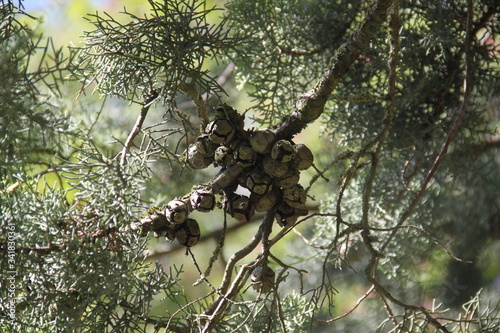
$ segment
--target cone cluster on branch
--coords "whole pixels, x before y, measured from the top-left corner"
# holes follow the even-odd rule
[[[313,163],[313,154],[304,144],[297,144],[285,139],[277,140],[273,130],[244,130],[244,117],[231,107],[224,104],[216,109],[215,117],[207,126],[205,130],[184,153],[184,159],[189,166],[195,169],[205,168],[212,164],[222,168],[209,185],[200,186],[183,198],[172,200],[147,218],[151,220],[148,229],[155,232],[157,236],[164,236],[171,241],[176,239],[183,245],[190,247],[199,242],[200,230],[197,221],[188,217],[191,211],[210,212],[215,206],[215,195],[221,194],[224,210],[239,222],[249,222],[256,212],[275,211],[276,221],[282,226],[292,225],[301,216],[306,215],[307,211],[301,208],[306,200],[306,191],[299,183],[300,171],[308,169]],[[238,186],[248,189],[251,194],[247,196],[236,193]]]

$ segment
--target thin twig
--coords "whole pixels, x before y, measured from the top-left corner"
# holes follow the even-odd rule
[[[26,182],[27,181],[44,175],[48,173],[62,171],[62,169],[55,167],[51,168],[49,168],[38,173],[32,176],[28,177],[26,181],[19,181],[13,184],[1,191],[0,190],[0,195],[5,193],[13,191],[18,188],[21,184]]]
[[[189,254],[191,257],[192,261],[200,276],[200,278],[192,285],[195,286],[202,282],[203,280],[215,293],[216,289],[208,280],[201,270],[201,269],[198,263],[194,254],[191,250],[192,249],[188,247],[187,249],[186,247],[186,254]]]
[[[86,135],[87,136],[89,136],[94,127],[97,123],[104,108],[107,99],[107,95],[106,97],[104,97],[100,108],[97,113],[95,118],[91,125],[88,129]]]
[[[267,256],[269,252],[270,244],[269,237],[271,233],[272,229],[272,225],[275,217],[275,212],[272,208],[270,211],[268,211],[263,220],[261,224],[262,232],[262,253],[264,257],[268,257]]]
[[[461,121],[467,109],[472,89],[472,66],[473,62],[472,55],[472,34],[471,34],[473,15],[473,7],[472,0],[467,0],[467,20],[465,45],[466,63],[465,62],[466,70],[464,84],[463,102],[451,128],[447,138],[443,144],[441,149],[418,192],[406,211],[398,222],[396,226],[399,227],[411,216],[423,197],[428,186],[448,150],[449,146],[458,130]],[[443,332],[448,333],[448,329],[439,322],[438,320],[431,316],[427,309],[422,306],[416,306],[411,304],[407,304],[397,299],[379,283],[376,277],[379,261],[378,257],[372,255],[371,259],[365,270],[365,274],[368,280],[374,285],[377,292],[396,304],[406,309],[420,312],[424,314],[428,322]],[[380,252],[383,253],[397,233],[401,229],[395,228],[380,248]]]
[[[227,66],[221,74],[217,80],[217,85],[219,86],[223,86],[227,81],[233,72],[235,68],[235,64],[232,62],[227,65]],[[197,106],[197,105],[194,100],[190,101],[187,101],[179,104],[178,107],[180,109],[184,109],[193,107]],[[201,99],[205,102],[213,96],[216,94],[214,92],[207,92],[202,95],[201,94]]]
[[[395,111],[396,91],[397,67],[400,49],[400,41],[399,34],[400,26],[399,19],[398,0],[394,0],[393,11],[390,18],[391,43],[392,45],[390,52],[391,55],[389,65],[389,99],[385,115],[383,121],[383,126],[382,130],[375,140],[377,141],[375,151],[371,156],[371,165],[366,179],[362,197],[362,216],[361,223],[365,228],[361,234],[366,247],[373,256],[379,256],[378,252],[373,248],[370,235],[369,222],[369,215],[370,199],[377,170],[380,156],[385,141],[391,129]]]
[[[265,234],[269,234],[270,230],[269,230],[275,215],[274,211],[271,210],[267,213],[254,237],[249,244],[232,256],[229,261],[224,272],[223,280],[219,289],[220,295],[214,303],[205,311],[205,315],[209,318],[202,332],[209,332],[219,317],[223,315],[228,308],[230,301],[236,296],[244,282],[250,269],[255,266],[260,262],[266,259],[268,251],[269,251],[265,244],[270,242],[264,240]],[[263,255],[257,259],[241,267],[236,277],[230,286],[229,285],[231,282],[232,272],[236,263],[247,255],[257,246],[260,241],[263,241]]]
[[[224,212],[224,220],[221,234],[216,246],[216,248],[213,252],[213,253],[205,270],[203,274],[201,274],[200,280],[205,279],[210,275],[214,262],[216,261],[220,254],[224,246],[225,238],[227,230],[227,214],[228,213]],[[193,284],[196,285],[197,283]]]
[[[250,242],[243,248],[237,252],[232,255],[227,264],[225,269],[224,274],[219,291],[224,295],[219,297],[204,313],[209,316],[213,316],[220,303],[226,303],[226,296],[224,296],[228,291],[231,281],[234,268],[237,262],[242,259],[255,249],[261,240],[262,236],[262,230],[263,229],[259,228]]]
[[[459,111],[455,119],[451,129],[440,151],[435,160],[433,165],[429,171],[416,196],[410,204],[408,208],[402,216],[397,225],[398,226],[402,225],[412,214],[422,199],[429,184],[437,170],[443,159],[447,153],[449,146],[457,132],[462,119],[467,109],[472,90],[473,61],[471,48],[472,42],[471,30],[472,20],[472,7],[471,0],[468,0],[467,22],[465,48],[466,58],[466,70],[464,82],[464,87],[463,100]],[[384,243],[381,249],[381,252],[385,250],[397,232],[397,230],[395,230]]]
[[[309,185],[306,189],[306,192],[309,192],[309,190],[316,181],[320,178],[322,178],[326,180],[324,181],[328,181],[328,179],[324,177],[324,173],[331,168],[337,163],[348,158],[351,158],[354,153],[351,151],[345,151],[337,156],[334,160],[329,163],[322,171],[316,168],[316,173],[311,179]]]
[[[189,95],[198,108],[198,115],[200,119],[202,122],[202,127],[204,128],[209,123],[209,119],[205,101],[204,101],[203,97],[196,89],[193,84],[189,84],[185,83],[181,85],[179,90]]]
[[[315,320],[319,322],[330,323],[336,321],[345,317],[349,315],[356,310],[359,306],[373,291],[375,287],[372,285],[365,294],[360,297],[352,308],[343,314],[333,318],[326,320],[317,319]]]
[[[142,105],[141,111],[132,130],[126,140],[123,148],[121,154],[120,166],[125,166],[127,154],[132,145],[134,140],[141,130],[143,124],[145,120],[150,107],[158,95],[158,93],[154,91],[152,95],[148,98],[143,106]]]

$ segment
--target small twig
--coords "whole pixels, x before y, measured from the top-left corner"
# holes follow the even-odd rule
[[[451,129],[440,151],[435,160],[433,165],[429,171],[416,196],[410,204],[408,208],[401,218],[397,225],[398,226],[402,225],[411,216],[423,197],[429,184],[446,154],[447,154],[448,148],[457,132],[462,119],[467,109],[472,89],[473,61],[472,49],[471,51],[472,43],[471,28],[473,16],[471,0],[468,0],[467,22],[465,47],[466,59],[466,70],[464,82],[464,87],[463,100],[459,111],[455,119]],[[385,250],[397,232],[397,230],[395,230],[384,243],[381,249],[381,252]]]
[[[317,169],[315,165],[312,165],[315,167],[316,171],[316,175],[312,177],[309,185],[306,190],[308,192],[311,187],[319,178],[323,178],[325,181],[329,181],[328,180],[325,176],[324,178],[324,173],[331,168],[337,163],[342,160],[346,159],[351,158],[354,153],[351,151],[346,151],[340,154],[324,168],[323,167],[323,171]]]
[[[270,246],[274,245],[276,243],[285,236],[291,231],[296,231],[295,227],[304,222],[317,216],[328,217],[333,217],[337,216],[335,214],[323,213],[316,213],[308,215],[307,216],[297,221],[295,224],[282,228],[273,238],[270,242]],[[330,249],[331,247],[332,246],[323,247],[325,246],[312,246],[320,249]],[[310,245],[313,244],[306,240],[306,244]],[[297,231],[297,233],[299,233],[300,234],[301,233]]]
[[[18,188],[21,184],[26,182],[27,181],[44,175],[48,173],[62,171],[62,169],[55,167],[54,167],[42,171],[32,176],[28,177],[26,181],[19,181],[13,184],[1,191],[0,190],[0,195],[9,192],[11,192]]]
[[[262,236],[262,230],[263,229],[259,228],[250,242],[243,248],[237,252],[232,255],[227,264],[225,269],[223,278],[219,290],[222,295],[217,298],[212,304],[205,312],[205,315],[212,317],[212,320],[209,321],[213,323],[213,318],[216,314],[215,315],[215,311],[220,308],[220,303],[227,303],[227,298],[225,294],[227,293],[230,285],[233,273],[234,268],[237,262],[242,259],[255,249],[261,240]],[[243,267],[240,271],[240,274],[243,269]]]
[[[89,136],[94,127],[97,123],[103,110],[104,110],[104,106],[106,102],[107,98],[107,97],[108,96],[104,97],[100,108],[97,113],[95,118],[91,125],[88,129],[86,135]]]
[[[269,253],[269,257],[279,265],[284,268],[287,269],[292,269],[299,273],[300,275],[309,273],[308,271],[303,269],[299,269],[295,267],[288,265],[284,263],[270,252]]]
[[[199,304],[199,302],[215,293],[214,292],[213,290],[207,294],[198,298],[195,299],[189,302],[183,306],[181,307],[171,315],[168,321],[164,327],[165,327],[166,329],[171,329],[171,325],[170,327],[172,321],[176,316],[177,314],[183,311],[190,306],[194,304]],[[168,332],[167,330],[165,331]]]
[[[132,145],[134,140],[141,130],[143,124],[145,120],[150,107],[158,95],[157,91],[153,91],[151,96],[147,99],[141,109],[141,111],[132,130],[126,140],[123,148],[121,154],[120,166],[125,166],[127,154]]]
[[[226,266],[222,283],[219,289],[220,296],[213,303],[205,312],[205,315],[208,319],[202,332],[209,332],[218,319],[227,309],[230,304],[229,303],[237,294],[245,280],[250,269],[267,258],[268,249],[265,244],[270,242],[264,240],[266,233],[269,238],[270,228],[274,219],[275,214],[272,210],[267,213],[254,237],[247,246],[233,255]],[[231,282],[232,272],[236,263],[250,253],[258,244],[262,239],[263,245],[263,255],[251,262],[242,266],[234,280]]]
[[[181,85],[179,90],[189,95],[198,108],[198,115],[200,119],[202,122],[202,127],[204,128],[209,123],[209,119],[205,101],[204,101],[203,97],[195,88],[193,84],[189,84],[185,83]]]
[[[389,65],[389,100],[383,121],[383,127],[376,139],[376,144],[375,151],[371,156],[371,166],[368,172],[363,190],[362,201],[362,214],[361,223],[365,228],[361,234],[366,247],[373,257],[380,255],[373,247],[370,236],[369,221],[369,215],[370,199],[373,188],[373,183],[375,179],[379,161],[379,157],[382,151],[383,146],[386,139],[392,126],[392,122],[395,112],[396,90],[397,69],[400,47],[400,41],[399,32],[400,28],[399,17],[399,5],[398,0],[394,0],[393,11],[390,17],[390,25],[392,49],[390,51],[391,55]]]
[[[231,62],[232,63],[228,64],[217,80],[217,85],[219,86],[223,86],[229,78],[230,76],[233,72],[235,68],[235,64]],[[179,109],[183,109],[197,106],[197,105],[193,99],[192,101],[188,101],[181,103],[178,105]],[[216,94],[212,90],[212,93],[208,92],[204,93],[201,97],[202,101],[206,102],[206,101]]]
[[[433,317],[430,314],[427,309],[422,306],[418,306],[410,304],[405,303],[397,299],[389,292],[374,278],[368,274],[367,275],[368,280],[375,286],[377,293],[381,294],[386,297],[393,303],[400,306],[405,309],[410,310],[417,311],[423,313],[428,321],[430,323],[438,329],[445,333],[450,333],[449,330]]]
[[[193,285],[194,286],[198,285],[202,281],[204,281],[215,293],[216,289],[211,283],[210,283],[206,277],[202,272],[200,267],[195,257],[193,251],[192,253],[191,248],[186,248],[186,252],[190,255],[194,265],[197,270],[200,277]]]
[[[227,293],[219,296],[209,309],[213,309],[211,314],[204,313],[208,318],[208,319],[204,328],[202,331],[203,333],[210,332],[214,325],[218,322],[219,318],[223,315],[230,305],[230,304],[233,299],[237,294],[248,276],[249,270],[261,261],[257,260],[241,266],[240,270],[233,281],[233,282],[228,289]]]
[[[270,235],[272,230],[272,225],[276,214],[275,213],[274,209],[271,209],[271,210],[267,212],[262,222],[260,227],[262,230],[262,253],[264,257],[267,257],[269,250],[270,245],[269,238]]]
[[[440,246],[446,253],[448,255],[455,260],[459,262],[466,263],[474,263],[471,261],[465,260],[457,257],[438,239],[432,235],[429,231],[419,226],[409,225],[406,227],[415,229],[423,233],[428,237],[436,244]],[[400,227],[404,227],[406,226],[402,226]]]
[[[316,319],[316,321],[326,323],[330,323],[336,321],[345,317],[349,315],[356,310],[359,306],[373,291],[375,287],[372,285],[365,294],[360,297],[352,308],[343,314],[333,318],[326,320]]]
[[[393,322],[393,324],[397,327],[399,324],[390,305],[388,301],[384,295],[382,294],[377,295],[379,296],[383,303],[384,307],[385,310]],[[395,0],[397,1],[399,0]]]
[[[194,287],[195,286],[199,283],[204,280],[210,275],[214,262],[216,261],[220,254],[224,245],[226,233],[227,231],[227,214],[228,213],[224,212],[224,221],[222,231],[218,242],[216,248],[213,252],[212,256],[210,257],[208,265],[203,274],[202,275],[200,271],[200,277],[198,281],[194,283]]]

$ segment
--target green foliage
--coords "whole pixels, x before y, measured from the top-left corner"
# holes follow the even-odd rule
[[[63,61],[60,49],[56,49],[50,39],[44,40],[27,27],[19,23],[18,19],[24,14],[10,3],[1,8],[0,17],[2,24],[0,39],[0,79],[2,83],[0,90],[0,154],[3,158],[0,161],[0,175],[10,177],[14,174],[6,170],[17,167],[21,168],[28,162],[31,152],[40,155],[54,155],[55,151],[63,151],[71,136],[67,120],[56,113],[56,106],[50,98],[53,94],[58,94],[62,71],[61,65]],[[37,52],[42,55],[37,59],[33,57]],[[67,136],[62,136],[61,132],[68,132]],[[44,162],[50,164],[46,157]]]
[[[318,81],[318,74],[323,72],[336,48],[340,46],[345,34],[353,27],[355,16],[362,1],[326,1],[322,0],[306,1],[270,1],[264,0],[254,1],[230,0],[226,6],[228,10],[228,18],[233,25],[232,33],[246,42],[237,46],[234,60],[238,65],[238,77],[240,85],[249,85],[249,95],[255,102],[253,107],[262,112],[263,116],[255,120],[262,123],[274,123],[282,117],[289,114],[298,96],[311,88]]]
[[[88,20],[95,26],[95,30],[86,33],[84,46],[76,50],[79,56],[76,73],[81,79],[85,86],[93,82],[98,92],[107,95],[113,95],[131,101],[140,102],[155,91],[168,103],[173,103],[177,92],[186,92],[191,89],[203,92],[220,91],[221,88],[207,70],[204,63],[208,59],[226,54],[233,44],[232,39],[228,37],[224,21],[216,25],[207,22],[207,16],[218,9],[214,8],[206,9],[205,3],[194,0],[163,1],[148,0],[151,7],[150,16],[139,17],[125,10],[128,22],[124,23],[105,13],[90,15]]]
[[[120,234],[136,221],[144,206],[140,199],[141,182],[148,177],[148,170],[139,163],[131,163],[123,170],[116,161],[100,152],[91,140],[66,117],[64,105],[56,96],[60,82],[55,83],[65,66],[59,51],[40,44],[43,40],[16,19],[23,14],[13,6],[2,7],[2,36],[0,58],[2,80],[6,83],[1,89],[1,126],[0,205],[1,225],[0,250],[3,255],[0,264],[3,277],[0,293],[1,330],[21,332],[124,332],[139,331],[140,325],[148,315],[153,297],[161,293],[167,297],[182,292],[176,284],[178,273],[168,276],[160,266],[147,263],[143,254],[147,242],[134,233]],[[36,51],[42,52],[42,57],[37,60],[33,57]],[[35,67],[33,61],[40,61]]]
[[[26,332],[330,332],[376,331],[381,332],[497,332],[500,321],[499,305],[493,280],[498,277],[498,243],[500,226],[498,130],[499,96],[498,6],[492,0],[410,1],[337,1],[228,0],[224,10],[196,0],[148,0],[152,12],[142,16],[126,10],[121,15],[98,13],[86,16],[94,29],[85,33],[83,46],[64,50],[28,26],[33,18],[11,2],[0,6],[0,244],[2,279],[0,286],[0,330]],[[161,217],[163,205],[201,185],[212,191],[214,170],[194,173],[181,164],[183,153],[204,128],[224,90],[245,109],[245,94],[253,104],[246,117],[271,130],[296,124],[310,131],[293,139],[309,141],[309,133],[314,133],[315,166],[301,180],[313,203],[295,225],[278,226],[274,221],[275,208],[240,225],[227,216],[200,213],[201,240],[193,249],[167,243],[164,237],[152,242],[149,233]],[[294,106],[300,94],[302,99],[314,100],[314,94],[326,94],[319,125],[304,123]],[[381,22],[367,21],[378,29],[365,50],[352,44],[376,5],[393,3]],[[269,292],[254,291],[253,268],[267,264],[274,281]],[[232,165],[215,176],[244,184],[246,175]],[[341,65],[349,69],[330,93],[322,89]],[[89,85],[106,99],[99,103],[83,94]],[[345,49],[360,52],[351,64],[339,58]],[[243,142],[254,131],[240,131],[234,135]],[[142,108],[133,130],[137,104]],[[217,75],[230,59],[226,74]],[[234,71],[238,83],[226,79]],[[221,199],[219,209],[232,204]],[[234,141],[224,148],[236,149]]]
[[[284,297],[282,300],[270,298],[264,300],[260,302],[251,304],[247,306],[243,305],[239,306],[237,311],[234,311],[234,315],[238,316],[239,320],[237,326],[231,326],[231,331],[248,331],[277,332],[283,331],[290,332],[303,332],[308,330],[313,313],[313,308],[307,298],[301,296],[293,292]]]

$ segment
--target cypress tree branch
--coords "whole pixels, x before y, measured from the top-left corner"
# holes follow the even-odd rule
[[[351,37],[337,52],[332,61],[330,66],[323,76],[313,89],[301,96],[296,103],[294,112],[274,129],[277,138],[290,138],[299,133],[310,123],[316,120],[323,113],[325,104],[332,92],[347,72],[352,64],[359,56],[368,45],[370,41],[379,31],[387,16],[387,11],[393,0],[378,0],[374,5],[369,13],[360,29],[354,33]]]
[[[473,8],[471,1],[467,0],[467,22],[465,46],[465,73],[463,99],[460,109],[457,114],[451,129],[436,158],[433,165],[429,171],[417,194],[406,211],[402,216],[397,225],[399,226],[405,223],[410,216],[411,216],[423,197],[429,184],[446,154],[447,154],[449,146],[456,134],[460,125],[461,121],[467,110],[472,90],[473,61],[472,48],[472,40]],[[381,252],[385,250],[399,229],[395,229],[385,242],[381,249]]]
[[[362,199],[362,218],[361,223],[365,228],[361,234],[366,247],[373,256],[379,256],[378,252],[373,248],[370,235],[369,222],[369,218],[370,200],[373,188],[373,185],[379,163],[379,157],[382,151],[383,146],[391,128],[395,112],[396,92],[397,72],[400,47],[400,40],[399,33],[400,29],[399,14],[399,0],[395,0],[393,8],[393,12],[390,18],[391,44],[389,67],[389,102],[385,111],[385,116],[383,120],[383,127],[376,139],[377,143],[375,148],[375,152],[371,155],[371,165],[366,178]]]
[[[209,119],[207,110],[205,102],[203,97],[195,88],[193,84],[192,84],[185,83],[180,86],[179,90],[182,92],[187,93],[192,99],[198,108],[198,115],[202,122],[203,129],[209,123]]]
[[[348,316],[349,315],[356,310],[359,306],[373,291],[375,287],[372,285],[357,301],[354,306],[343,314],[327,320],[317,319],[315,320],[321,322],[330,323],[341,319]]]
[[[232,62],[228,64],[224,70],[220,75],[217,80],[217,85],[221,87],[225,84],[233,72],[235,68],[235,64]],[[178,104],[178,108],[182,110],[188,108],[198,106],[198,104],[193,100],[189,101],[188,101]],[[215,92],[211,91],[213,92],[207,92],[201,95],[201,99],[204,103],[209,99],[215,95],[216,95]]]
[[[158,91],[153,91],[151,95],[147,98],[143,106],[134,126],[132,130],[127,138],[121,153],[121,157],[120,164],[123,168],[124,164],[125,166],[127,153],[132,145],[134,140],[141,130],[143,124],[145,120],[150,107],[158,95]]]
[[[446,140],[443,144],[441,150],[437,156],[433,165],[429,171],[416,196],[411,202],[409,207],[398,222],[396,227],[382,245],[379,253],[383,253],[387,248],[399,230],[400,226],[405,223],[412,214],[423,197],[428,186],[448,150],[450,144],[457,132],[461,121],[467,109],[472,90],[472,67],[473,63],[472,52],[472,41],[473,7],[472,0],[467,0],[467,18],[465,48],[465,75],[464,84],[463,101]],[[448,333],[450,331],[431,315],[428,310],[423,307],[405,303],[396,298],[384,287],[380,283],[377,279],[377,274],[380,256],[376,253],[372,253],[370,261],[365,269],[365,274],[367,278],[375,287],[375,289],[379,295],[388,298],[391,302],[409,310],[423,313],[427,321],[444,333]],[[371,243],[365,238],[365,243],[370,249]]]
[[[263,222],[251,241],[242,249],[234,254],[229,261],[224,272],[223,280],[219,289],[220,295],[205,312],[205,315],[208,319],[203,332],[210,332],[212,328],[216,325],[220,317],[229,309],[231,300],[236,296],[243,286],[247,272],[261,261],[265,259],[266,253],[265,253],[257,259],[249,263],[242,266],[236,277],[231,284],[231,279],[234,267],[238,261],[242,259],[255,249],[256,246],[261,242],[263,235],[269,231],[268,229],[273,221],[275,215],[274,211],[269,211],[264,218]],[[263,243],[264,251],[268,251],[268,249]]]

